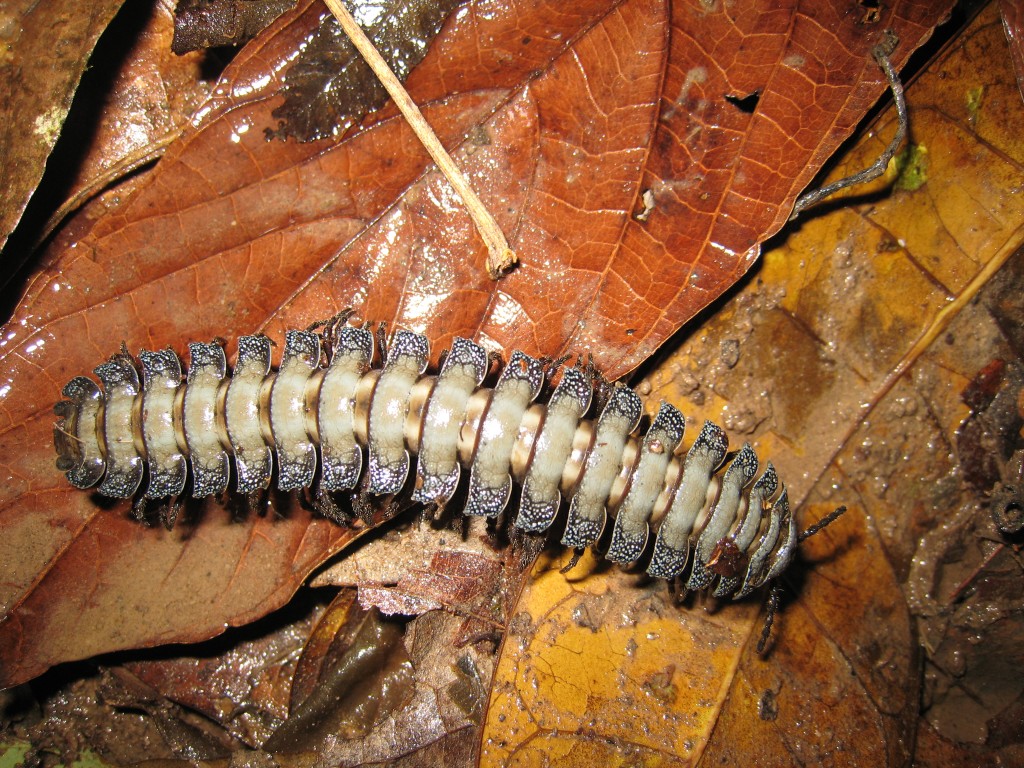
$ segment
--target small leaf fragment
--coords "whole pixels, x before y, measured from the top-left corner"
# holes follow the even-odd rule
[[[919,190],[928,180],[928,148],[922,144],[912,144],[899,153],[893,161],[896,174],[895,188],[903,191],[912,192]]]

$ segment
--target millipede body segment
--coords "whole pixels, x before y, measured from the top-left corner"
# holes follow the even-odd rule
[[[427,375],[429,348],[427,338],[401,329],[393,335],[381,365],[375,363],[376,344],[370,329],[330,323],[324,332],[288,330],[279,369],[271,370],[271,341],[265,336],[241,336],[234,370],[229,372],[223,347],[216,343],[190,343],[187,375],[174,351],[119,353],[94,369],[103,389],[86,376],[69,381],[56,408],[57,465],[73,486],[120,498],[164,499],[184,494],[190,477],[193,497],[224,494],[234,473],[234,490],[247,495],[267,489],[274,475],[282,492],[310,488],[329,494],[361,488],[378,497],[399,493],[412,475],[414,501],[442,506],[452,499],[467,469],[465,514],[496,518],[508,506],[515,483],[520,490],[513,526],[530,533],[547,531],[566,498],[569,512],[561,543],[578,550],[597,543],[608,521],[613,522],[606,558],[619,563],[635,563],[647,552],[653,524],[656,532],[646,572],[660,579],[682,578],[685,588],[739,598],[780,575],[793,557],[799,536],[784,487],[769,462],[760,474],[756,453],[746,444],[727,463],[728,441],[722,429],[707,421],[688,450],[680,451],[686,419],[674,406],[663,402],[645,433],[636,434],[643,414],[640,396],[617,384],[593,418],[594,376],[581,367],[564,367],[544,404],[535,402],[546,385],[545,363],[514,351],[492,388],[483,386],[490,365],[486,350],[470,341],[456,337],[436,374]]]

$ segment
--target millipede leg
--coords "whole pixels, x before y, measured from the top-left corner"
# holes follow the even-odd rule
[[[254,491],[247,494],[246,493],[247,509],[248,514],[252,516],[263,516],[263,506],[262,499],[264,494],[260,491]]]
[[[546,537],[541,534],[536,534],[522,531],[512,526],[510,539],[512,544],[511,559],[515,566],[517,571],[524,571],[530,569],[537,558],[546,545]]]
[[[147,523],[147,518],[146,514],[147,498],[144,496],[138,496],[133,503],[131,513],[133,518],[140,523]]]
[[[181,503],[178,497],[172,497],[166,504],[161,506],[159,510],[159,516],[162,523],[168,531],[172,530],[181,509]]]
[[[772,586],[766,604],[766,613],[765,622],[757,646],[757,653],[761,655],[764,651],[770,636],[775,616],[778,610],[781,594],[781,582],[775,582]]]
[[[329,492],[319,486],[311,499],[312,506],[317,513],[335,523],[346,527],[350,525],[352,518],[341,506],[337,504]]]
[[[559,570],[562,575],[566,574],[574,568],[579,562],[585,552],[585,548],[577,547],[573,549],[573,553],[568,563],[564,567]]]
[[[373,525],[374,510],[375,508],[367,491],[362,488],[351,495],[351,503],[354,515],[358,519],[368,526]]]
[[[381,322],[378,326],[376,331],[375,338],[380,354],[382,360],[387,360],[388,345],[386,323]]]

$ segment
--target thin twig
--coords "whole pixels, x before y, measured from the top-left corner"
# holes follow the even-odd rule
[[[890,30],[886,30],[884,40],[872,49],[872,56],[883,71],[892,92],[898,119],[897,131],[891,142],[875,163],[862,171],[801,195],[796,202],[790,220],[794,219],[805,210],[842,189],[870,181],[882,175],[902,143],[907,133],[908,117],[903,87],[889,57],[898,43],[898,37]]]
[[[335,17],[348,37],[381,82],[435,163],[461,198],[476,226],[488,249],[487,269],[491,279],[498,279],[517,262],[516,254],[509,246],[504,234],[471,186],[465,176],[444,148],[403,86],[340,0],[324,0],[325,4]]]

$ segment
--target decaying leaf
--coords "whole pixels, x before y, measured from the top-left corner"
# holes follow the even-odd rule
[[[121,5],[120,0],[90,4],[86,7],[69,7],[60,2],[26,1],[6,4],[0,12],[0,40],[4,50],[0,58],[0,107],[2,114],[0,137],[0,186],[5,192],[0,209],[0,249],[4,245],[20,219],[43,174],[46,161],[59,135],[77,86],[94,45]]]
[[[191,508],[174,533],[144,529],[86,494],[68,492],[52,469],[47,392],[90,368],[125,339],[131,348],[308,324],[343,305],[433,335],[440,347],[454,332],[533,352],[591,349],[613,375],[640,363],[701,301],[721,293],[785,216],[795,195],[881,87],[872,63],[832,50],[848,28],[807,15],[761,19],[763,38],[718,10],[704,11],[700,36],[688,9],[635,2],[608,8],[516,8],[516,23],[470,10],[447,25],[408,84],[514,237],[525,266],[498,285],[487,281],[480,246],[458,207],[388,108],[342,140],[307,145],[261,141],[277,96],[258,77],[314,27],[311,5],[285,17],[240,53],[220,90],[136,195],[119,212],[81,221],[49,253],[55,268],[38,278],[7,332],[4,457],[12,480],[3,500],[3,555],[12,565],[0,642],[7,682],[32,676],[50,663],[116,648],[203,637],[282,603],[316,564],[351,538],[277,494],[267,519],[239,509],[237,522],[216,505]],[[289,742],[336,761],[473,754],[479,737],[481,761],[529,760],[537,749],[573,765],[607,758],[742,764],[758,753],[768,762],[906,764],[917,708],[910,624],[899,590],[921,524],[919,489],[930,490],[929,510],[940,507],[952,463],[904,427],[935,412],[948,430],[958,423],[926,361],[946,342],[929,337],[1021,243],[1012,189],[1022,159],[1011,135],[1021,104],[1005,98],[1008,79],[986,73],[984,98],[971,100],[971,67],[983,36],[975,31],[911,87],[915,142],[929,151],[925,183],[845,209],[822,211],[799,228],[787,248],[771,252],[759,276],[640,386],[683,405],[694,419],[715,414],[779,466],[807,523],[848,502],[848,516],[807,547],[808,569],[795,572],[771,654],[763,660],[751,651],[761,624],[754,604],[675,606],[665,586],[602,567],[560,576],[545,559],[509,613],[504,644],[496,657],[475,646],[467,663],[459,607],[429,612],[395,646],[417,669],[415,692],[390,701],[364,749],[358,740],[325,743],[311,727]],[[832,101],[799,103],[781,74],[816,72],[833,84]],[[883,120],[834,175],[866,166],[893,131]],[[810,29],[831,42],[830,59],[813,58]],[[902,40],[919,40],[929,25],[920,19],[901,29]],[[843,91],[853,61],[869,86]],[[330,644],[323,636],[305,655],[316,667]],[[60,630],[76,619],[89,629],[72,638]],[[433,713],[418,734],[410,711]],[[695,40],[722,40],[711,58]],[[678,293],[683,273],[700,301]],[[820,136],[807,127],[840,115]],[[404,736],[386,753],[387,727]],[[925,457],[919,465],[903,463],[910,447]],[[964,221],[965,199],[984,213]],[[938,211],[944,227],[926,224],[925,214]],[[795,140],[780,143],[773,119]],[[306,695],[322,676],[303,677]]]
[[[932,493],[923,493],[906,523],[916,535],[909,548],[913,557],[907,566],[906,589],[926,655],[922,719],[918,739],[960,754],[963,764],[1014,763],[1024,754],[1019,729],[1022,688],[1020,676],[1010,669],[1022,651],[1020,639],[1024,634],[1024,588],[1019,535],[1024,438],[1021,434],[1022,344],[1024,253],[1019,247],[1004,267],[952,323],[949,333],[955,344],[948,351],[936,349],[927,363],[936,379],[945,380],[949,389],[936,398],[946,419],[962,418],[955,428],[947,422],[936,432],[954,444],[957,466],[941,482],[948,492],[937,509]],[[921,765],[941,765],[943,757],[926,753]],[[960,396],[960,409],[950,400],[949,395]],[[981,365],[971,376],[970,367]]]
[[[294,0],[179,0],[174,15],[174,33],[171,51],[179,55],[216,46],[245,44],[283,12],[294,6]]]
[[[168,649],[151,657],[129,661],[119,668],[168,699],[220,727],[229,745],[243,745],[250,748],[260,747],[282,724],[290,714],[291,690],[301,665],[299,659],[327,610],[322,598],[306,601],[252,627],[246,636],[235,636],[231,642],[213,640],[205,645],[194,646],[183,653]]]

